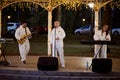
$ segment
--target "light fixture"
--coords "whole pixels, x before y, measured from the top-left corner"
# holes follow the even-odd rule
[[[6,17],[9,19],[12,17],[10,16]]]
[[[94,4],[95,5],[93,2],[89,2],[91,3],[88,3],[88,5],[90,8],[94,8]]]
[[[83,18],[82,21],[85,22],[85,18]]]

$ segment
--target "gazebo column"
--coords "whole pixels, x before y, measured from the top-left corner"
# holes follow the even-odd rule
[[[50,10],[52,9],[48,10],[48,56],[51,56],[51,48],[50,39],[52,26],[52,10]]]
[[[98,17],[99,13],[98,12],[100,11],[96,10],[95,13],[95,35],[97,30],[98,30],[99,22],[98,24],[99,19],[99,15]]]
[[[0,10],[0,39],[1,37],[1,33],[2,21],[1,23],[2,19],[2,10]],[[2,52],[0,48],[0,56]],[[0,43],[0,47],[1,49],[1,45]]]
[[[95,33],[96,35],[96,30],[97,32],[99,25],[99,21],[98,23],[99,19],[99,11],[101,8],[102,7],[111,2],[113,0],[109,0],[105,2],[102,3],[98,1],[100,0],[96,0],[95,2],[97,3],[91,3],[87,4],[92,8],[93,8],[93,9],[95,12],[95,22],[94,20],[95,26]]]
[[[0,9],[0,39],[1,37],[1,33],[2,21],[1,23],[2,19],[1,21],[2,17],[2,11]]]

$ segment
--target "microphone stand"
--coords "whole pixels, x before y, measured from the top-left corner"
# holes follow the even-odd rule
[[[102,48],[103,44],[102,44],[94,58],[97,58],[98,53],[99,53]],[[92,64],[91,62],[91,66],[90,64],[89,69],[91,68]]]
[[[54,48],[54,56],[55,58],[56,50],[56,27],[55,30],[55,37]]]

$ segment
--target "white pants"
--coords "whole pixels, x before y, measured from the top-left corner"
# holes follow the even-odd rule
[[[55,52],[54,52],[54,54],[51,55],[55,55],[53,57],[58,57],[58,54],[59,54],[59,57],[60,57],[60,62],[62,66],[65,66],[65,61],[64,61],[64,50],[63,50],[63,47],[59,47],[54,49]],[[58,53],[58,54],[57,54]]]
[[[102,58],[107,58],[107,45],[95,45],[94,52],[94,58],[99,58],[99,56]],[[101,47],[101,51],[100,49]],[[101,52],[101,56],[100,54]],[[100,50],[100,51],[99,52],[99,50]]]
[[[25,61],[26,59],[26,57],[30,49],[29,41],[27,39],[23,44],[19,44],[19,49],[20,53],[21,61]]]

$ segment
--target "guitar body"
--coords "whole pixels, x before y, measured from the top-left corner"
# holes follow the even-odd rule
[[[23,35],[23,37],[19,40],[16,41],[20,44],[23,44],[26,40],[29,35]]]
[[[37,31],[33,32],[29,34],[24,34],[19,41],[18,39],[17,41],[19,44],[23,44],[29,36],[30,38],[32,34],[37,33],[35,32]]]

